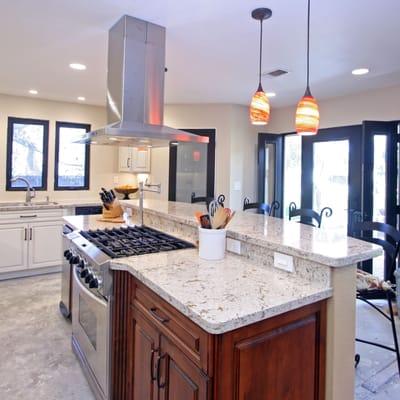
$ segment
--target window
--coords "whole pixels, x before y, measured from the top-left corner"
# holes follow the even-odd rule
[[[85,190],[89,189],[89,176],[90,154],[90,148],[89,144],[77,143],[90,129],[90,125],[84,124],[61,122],[56,122],[56,140],[55,163],[55,179],[54,190]]]
[[[26,190],[26,185],[21,179],[14,182],[12,180],[18,177],[26,179],[33,188],[40,190],[47,190],[47,165],[48,143],[49,121],[9,117],[8,122],[7,153],[6,184],[6,190],[13,191]]]
[[[301,177],[302,169],[301,171],[302,143],[301,136],[297,135],[286,135],[284,138],[284,198],[283,205],[284,217],[287,218],[289,210],[289,204],[294,201],[299,209],[301,206]]]

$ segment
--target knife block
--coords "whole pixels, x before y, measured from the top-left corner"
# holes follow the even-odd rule
[[[102,214],[103,218],[111,219],[121,217],[123,214],[123,210],[117,198],[111,203],[109,205],[109,210],[108,210],[103,206]]]

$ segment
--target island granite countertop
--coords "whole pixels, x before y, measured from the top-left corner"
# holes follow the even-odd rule
[[[333,267],[340,267],[352,265],[378,256],[382,254],[382,250],[380,246],[346,236],[343,232],[332,229],[316,228],[293,221],[241,211],[237,213],[227,229],[227,237],[243,241],[275,251],[298,257]],[[170,219],[170,220],[197,227],[197,222],[194,216],[195,210],[206,211],[205,206],[200,204],[192,204],[151,199],[145,199],[144,204],[145,213]],[[122,206],[138,210],[138,200],[121,201]]]
[[[111,269],[127,271],[207,332],[214,334],[221,334],[327,298],[332,295],[329,278],[326,273],[316,274],[317,279],[310,280],[267,266],[259,265],[243,257],[228,253],[222,261],[207,261],[199,258],[197,248],[115,259],[111,261]],[[126,217],[126,224],[112,224],[100,221],[98,215],[63,217],[67,224],[78,230],[101,229],[135,224],[135,220]]]

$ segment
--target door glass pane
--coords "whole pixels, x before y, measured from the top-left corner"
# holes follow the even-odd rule
[[[12,127],[12,143],[11,166],[11,179],[18,177],[21,177],[27,179],[31,186],[39,188],[43,186],[43,168],[44,146],[44,125],[40,124],[32,124],[14,123]],[[11,187],[24,187],[27,185],[23,182],[19,180],[15,182],[11,182]]]
[[[265,146],[265,196],[264,203],[271,204],[274,200],[275,176],[275,145],[268,142]]]
[[[86,155],[86,144],[76,143],[75,142],[80,140],[86,135],[86,128],[79,128],[63,126],[59,128],[58,164],[58,179],[57,186],[63,188],[77,188],[85,186]]]
[[[177,147],[177,164],[176,187],[176,201],[191,203],[191,195],[193,191],[196,197],[207,196],[207,144],[195,143],[180,143]]]
[[[318,142],[313,144],[313,209],[319,213],[323,207],[331,207],[333,211],[332,217],[327,218],[323,218],[322,227],[332,229],[332,228],[341,230],[347,234],[348,207],[349,179],[349,140],[339,140],[334,141]]]
[[[285,218],[288,218],[289,202],[295,202],[298,208],[301,206],[301,136],[297,135],[288,135],[284,137],[284,182],[283,205],[283,213]]]
[[[373,221],[384,222],[386,221],[386,160],[387,152],[386,154],[387,136],[385,135],[374,135],[373,140],[373,218],[372,216]],[[384,255],[373,259],[373,273],[382,278],[384,275]],[[385,239],[385,234],[378,232],[374,232],[374,237]]]

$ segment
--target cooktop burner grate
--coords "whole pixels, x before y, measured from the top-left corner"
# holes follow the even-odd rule
[[[148,227],[140,226],[126,227],[98,230],[80,231],[81,235],[112,258],[116,258],[154,253],[181,249],[194,248],[193,244]]]

